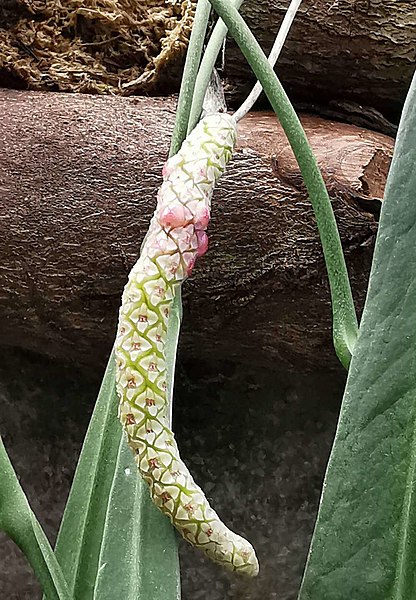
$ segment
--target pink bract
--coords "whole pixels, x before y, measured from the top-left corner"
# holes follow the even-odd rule
[[[198,242],[197,255],[199,257],[203,256],[207,251],[208,249],[208,237],[205,231],[199,230],[197,230],[196,233]]]
[[[196,213],[194,222],[195,224],[195,228],[198,230],[205,230],[208,226],[210,218],[210,214],[208,209],[205,207],[201,207],[201,209],[197,210]]]
[[[173,207],[166,207],[161,210],[159,218],[162,227],[167,228],[173,228],[184,227],[187,223],[185,208],[180,204]]]

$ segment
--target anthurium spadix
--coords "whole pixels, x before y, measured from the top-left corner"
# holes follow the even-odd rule
[[[163,183],[158,193],[157,207],[144,242],[139,260],[133,268],[123,294],[116,344],[117,390],[120,400],[120,417],[140,473],[149,486],[152,499],[188,542],[202,549],[210,558],[234,571],[251,575],[258,574],[258,563],[253,547],[243,538],[228,529],[210,506],[203,492],[196,484],[180,457],[170,424],[167,390],[165,353],[168,322],[171,305],[180,286],[191,273],[197,258],[206,252],[208,245],[206,230],[209,222],[211,197],[215,183],[223,172],[232,154],[236,139],[236,121],[227,114],[215,113],[203,118],[185,141],[178,153],[168,160],[163,170]]]

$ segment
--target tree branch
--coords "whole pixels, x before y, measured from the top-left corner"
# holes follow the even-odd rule
[[[154,207],[156,191],[161,182],[161,168],[167,155],[175,105],[174,99],[122,98],[0,90],[2,164],[0,171],[0,341],[94,367],[102,364],[112,345],[120,296],[128,272],[136,259]],[[238,151],[214,195],[209,250],[184,288],[184,322],[181,348],[189,355],[220,358],[270,366],[279,358],[296,368],[337,365],[331,344],[329,294],[319,240],[312,212],[295,160],[281,129],[272,113],[253,113],[241,122]],[[382,195],[393,146],[392,138],[356,127],[305,116],[302,120],[323,172],[336,213],[358,306],[363,302]]]

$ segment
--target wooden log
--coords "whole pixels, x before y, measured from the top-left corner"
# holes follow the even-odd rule
[[[102,364],[109,352],[115,332],[118,304],[128,271],[136,259],[154,207],[173,122],[175,102],[172,98],[124,98],[1,90],[0,95],[0,155],[0,342],[33,350],[92,367]],[[330,303],[325,269],[312,209],[292,153],[278,123],[272,113],[253,113],[240,124],[238,150],[214,195],[209,252],[198,264],[184,288],[184,319],[181,350],[188,355],[244,362],[270,367],[280,358],[295,369],[338,365],[332,349]],[[394,140],[370,131],[305,115],[302,120],[326,179],[338,221],[358,307],[363,304],[380,204]]]
[[[416,57],[416,3],[403,0],[303,0],[277,67],[277,72],[291,97],[299,106],[305,105],[319,113],[388,133],[394,130],[391,124],[397,124],[405,97],[413,74]],[[264,49],[269,50],[290,0],[249,0],[242,5],[242,13]],[[225,56],[224,73],[228,81],[228,98],[235,104],[245,96],[253,81],[253,77],[240,52],[234,43],[229,41]]]
[[[189,22],[193,11],[187,4],[180,8],[151,1],[152,10],[145,10],[149,3],[142,1],[132,8],[125,3],[114,4],[104,15],[86,9],[79,15],[79,2],[56,3],[51,0],[40,3],[16,0],[1,0],[0,5],[0,86],[48,90],[83,91],[117,94],[169,93],[177,91],[183,67],[183,50],[190,31]],[[298,107],[390,134],[394,132],[414,69],[416,57],[416,3],[403,0],[303,0],[277,68],[280,78]],[[290,0],[245,0],[242,12],[263,48],[268,52]],[[235,104],[246,94],[253,80],[251,71],[233,42],[228,41],[223,70],[228,82],[228,99]]]

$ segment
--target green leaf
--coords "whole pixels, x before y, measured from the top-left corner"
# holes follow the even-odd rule
[[[61,570],[45,534],[42,529],[29,505],[26,497],[21,487],[0,436],[0,528],[6,532],[22,550],[31,565],[48,600],[70,600],[70,595]]]
[[[416,76],[412,84],[403,113],[385,194],[370,281],[360,332],[352,360],[333,450],[330,458],[317,522],[299,600],[413,600],[416,596],[416,272]]]
[[[56,555],[61,565],[75,600],[112,600],[118,597],[128,600],[177,600],[180,596],[180,586],[177,545],[174,531],[169,521],[153,504],[147,487],[140,478],[117,416],[118,401],[115,390],[115,360],[112,352],[81,454],[56,545]],[[180,296],[178,296],[171,314],[167,362],[171,390],[173,386],[173,372],[180,321]]]
[[[184,67],[177,105],[174,128],[173,130],[169,155],[170,157],[177,153],[186,137],[189,119],[194,93],[198,93],[198,89],[195,89],[197,75],[203,49],[211,8],[208,0],[198,0],[197,3],[187,52]]]
[[[116,593],[126,600],[141,598],[171,598],[176,600],[180,595],[177,568],[176,545],[172,535],[173,531],[168,520],[162,515],[150,500],[148,488],[138,475],[137,470],[131,457],[131,452],[123,438],[119,448],[116,468],[111,491],[99,561],[100,566],[94,588],[94,598],[102,600],[113,600]],[[169,541],[174,546],[169,549]]]

